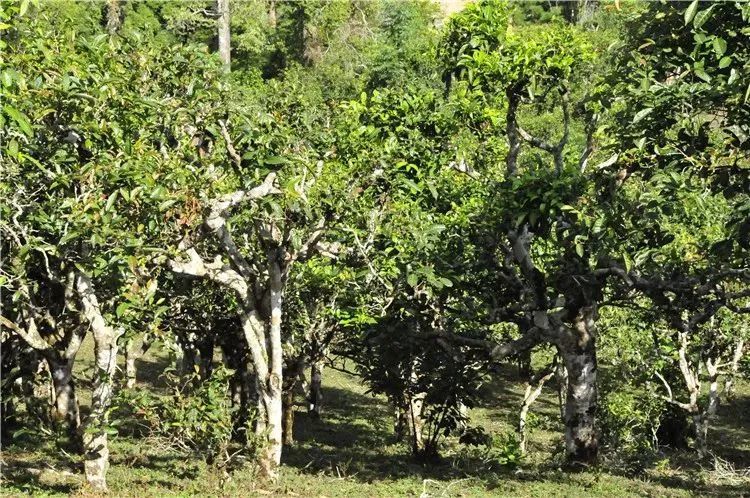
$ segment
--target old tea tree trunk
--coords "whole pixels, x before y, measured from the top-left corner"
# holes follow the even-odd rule
[[[230,71],[231,67],[231,39],[230,16],[230,4],[229,0],[216,0],[216,7],[218,18],[217,22],[218,42],[218,47],[221,60],[225,71]]]
[[[214,255],[212,262],[206,262],[193,247],[181,247],[188,260],[169,262],[173,271],[191,276],[210,279],[234,293],[240,306],[239,317],[255,373],[255,386],[258,402],[258,418],[256,422],[256,436],[265,442],[257,462],[264,478],[277,479],[282,450],[283,382],[282,317],[283,290],[293,262],[307,259],[315,250],[324,228],[324,219],[315,226],[306,242],[297,250],[292,249],[288,231],[283,233],[271,220],[256,223],[258,241],[265,252],[251,261],[241,254],[226,223],[232,211],[241,205],[280,192],[275,186],[275,173],[270,173],[261,185],[252,189],[233,192],[212,201],[205,215],[203,225],[219,245],[221,253]]]
[[[574,319],[574,327],[568,330],[560,344],[560,348],[568,374],[568,384],[564,415],[566,448],[568,456],[573,462],[584,464],[596,461],[598,451],[598,439],[596,431],[597,393],[597,364],[595,343],[596,339],[596,306],[583,307]]]
[[[106,476],[109,465],[109,453],[107,435],[107,414],[112,396],[113,379],[116,369],[117,339],[125,332],[121,329],[116,329],[107,324],[102,315],[90,278],[82,273],[77,273],[76,288],[80,297],[84,315],[88,321],[93,333],[95,353],[95,367],[94,388],[92,396],[91,411],[83,427],[84,467],[87,482],[95,489],[103,491],[107,489]]]

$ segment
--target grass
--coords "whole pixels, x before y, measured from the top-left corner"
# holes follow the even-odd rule
[[[225,483],[198,458],[158,450],[141,440],[115,436],[111,446],[111,466],[108,477],[111,495],[120,497],[169,496],[215,496],[390,497],[398,496],[441,497],[520,496],[527,497],[574,496],[656,496],[660,497],[703,496],[750,496],[750,480],[738,481],[698,465],[692,452],[670,452],[637,470],[606,458],[601,466],[573,474],[560,469],[554,451],[560,447],[562,430],[556,416],[558,408],[553,392],[545,393],[532,408],[544,423],[531,434],[528,457],[517,470],[500,470],[485,463],[450,439],[443,450],[442,462],[424,466],[412,460],[405,446],[395,442],[392,432],[392,410],[383,398],[369,395],[358,377],[329,369],[324,374],[324,413],[320,421],[298,411],[295,426],[296,445],[284,450],[281,478],[274,485],[257,481],[250,464],[239,467]],[[57,446],[52,439],[28,435],[2,451],[3,471],[0,496],[94,496],[83,484],[80,459]],[[735,401],[722,407],[711,435],[711,444],[719,456],[737,468],[750,466],[750,384],[739,384]],[[481,426],[495,435],[513,431],[513,418],[520,403],[523,387],[511,368],[500,372],[485,390],[483,405],[471,411],[472,425]],[[166,356],[156,351],[139,363],[139,382],[144,387],[161,388],[158,377],[167,364]],[[84,345],[77,378],[86,373],[91,344]],[[88,402],[89,384],[80,383],[79,391],[84,413]]]

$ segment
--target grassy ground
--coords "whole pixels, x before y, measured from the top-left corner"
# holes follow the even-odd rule
[[[531,435],[528,457],[517,470],[501,470],[449,440],[441,463],[425,466],[412,461],[405,447],[393,441],[391,409],[382,398],[370,396],[357,377],[328,369],[324,377],[324,415],[319,421],[308,417],[304,412],[298,412],[295,428],[296,446],[285,449],[281,479],[272,485],[256,481],[250,465],[240,466],[225,483],[199,459],[161,451],[141,441],[115,437],[111,445],[112,463],[108,476],[112,496],[128,497],[175,496],[301,496],[306,497],[399,496],[440,497],[509,496],[539,497],[562,496],[750,496],[750,480],[737,479],[734,473],[714,471],[709,463],[699,464],[690,452],[666,454],[638,468],[605,458],[602,466],[574,474],[559,469],[554,451],[561,446],[561,428],[555,416],[558,408],[552,393],[545,394],[533,408],[543,423]],[[79,459],[43,438],[30,436],[3,450],[0,496],[91,496],[83,484]],[[750,466],[750,387],[746,383],[739,388],[737,399],[730,405],[722,408],[710,441],[717,454],[738,468]],[[520,402],[522,386],[511,370],[500,374],[486,390],[483,406],[472,411],[472,423],[498,435],[512,430],[512,419]],[[139,363],[139,381],[142,387],[159,387],[158,377],[167,361],[156,352]],[[81,403],[86,406],[88,386],[81,384]],[[86,369],[87,350],[82,352],[81,375]]]

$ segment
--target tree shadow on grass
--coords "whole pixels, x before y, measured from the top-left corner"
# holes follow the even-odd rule
[[[560,471],[555,463],[525,464],[519,473],[494,467],[490,469],[486,461],[468,452],[455,459],[449,459],[423,464],[413,459],[405,444],[398,444],[395,440],[391,425],[393,414],[389,405],[382,397],[371,396],[336,387],[324,387],[325,411],[322,419],[316,419],[303,412],[297,412],[295,427],[295,445],[284,449],[283,463],[304,474],[329,476],[335,478],[345,477],[363,483],[413,477],[443,481],[474,478],[482,482],[488,491],[508,484],[535,481],[550,481],[562,484],[586,487],[588,481],[594,483],[608,475],[618,475],[627,479],[642,478],[668,488],[721,496],[738,496],[747,491],[747,486],[728,482],[703,483],[691,472],[669,475],[648,475],[643,471],[620,471],[607,467],[593,468],[589,471],[576,474]],[[735,399],[736,411],[744,411],[748,416],[729,418],[723,417],[716,430],[729,442],[721,453],[733,456],[732,462],[749,462],[746,450],[739,448],[748,437],[742,426],[750,416],[750,399]],[[502,400],[506,406],[509,398],[519,398],[519,392],[513,389],[511,381],[501,378],[485,391],[483,406],[491,410],[502,409],[496,400]],[[543,398],[536,410],[559,414],[556,400]]]
[[[396,441],[390,421],[393,415],[392,409],[383,398],[359,394],[348,390],[328,387],[324,389],[326,411],[321,419],[317,419],[304,412],[297,412],[295,423],[295,445],[284,449],[283,460],[284,465],[297,468],[301,473],[317,475],[321,474],[339,478],[346,477],[365,483],[417,476],[423,479],[435,479],[446,480],[481,476],[484,465],[479,459],[465,459],[460,466],[453,465],[448,459],[432,462],[421,463],[413,458],[405,444]]]
[[[33,495],[41,493],[49,494],[51,493],[70,494],[80,487],[83,481],[82,474],[82,464],[74,462],[51,449],[46,449],[43,455],[35,455],[31,458],[24,452],[17,452],[13,448],[3,450],[3,461],[0,467],[0,489],[15,489]]]
[[[165,355],[150,355],[144,358],[139,358],[135,360],[136,368],[136,380],[138,384],[145,385],[155,389],[166,389],[168,385],[163,375],[164,373],[171,365],[170,359]]]
[[[750,468],[750,432],[748,428],[750,424],[750,396],[737,396],[719,407],[718,417],[710,431],[709,438],[710,450],[717,456],[729,462],[737,468]]]

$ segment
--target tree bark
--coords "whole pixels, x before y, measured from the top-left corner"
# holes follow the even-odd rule
[[[54,420],[58,423],[62,423],[70,435],[76,436],[80,423],[79,407],[75,391],[75,387],[72,372],[74,362],[72,358],[70,359],[55,357],[49,354],[46,359],[51,374],[54,398]]]
[[[412,453],[416,456],[422,454],[425,449],[425,445],[423,435],[424,420],[422,416],[422,411],[425,393],[415,393],[410,391],[406,394],[406,399],[408,410],[408,424],[410,435],[412,449]],[[415,386],[418,380],[416,370],[416,358],[412,365],[412,370],[410,374],[410,385]]]
[[[694,413],[693,418],[695,426],[696,438],[696,449],[700,457],[705,457],[708,453],[708,431],[711,419],[715,416],[720,402],[718,386],[718,375],[719,377],[718,364],[719,358],[714,359],[708,358],[706,361],[706,366],[709,382],[708,402],[705,409]]]
[[[126,388],[131,389],[135,388],[137,379],[137,372],[135,362],[135,356],[132,351],[130,347],[127,347],[125,351],[125,364]]]
[[[408,404],[403,400],[398,400],[394,405],[394,434],[397,442],[403,442],[409,428],[408,411],[405,407]]]
[[[516,92],[516,88],[509,88],[506,93],[508,101],[508,105],[506,113],[506,134],[508,138],[509,148],[506,158],[506,173],[508,177],[516,175],[518,158],[520,151],[520,136],[516,119],[516,115],[520,99]]]
[[[268,256],[270,303],[269,347],[270,351],[270,363],[264,388],[263,399],[267,425],[266,429],[267,435],[266,445],[260,456],[260,463],[261,474],[272,481],[278,479],[278,468],[281,460],[283,436],[282,432],[283,406],[282,398],[283,362],[283,357],[281,335],[282,313],[282,272],[279,262],[279,250],[270,250]]]
[[[137,380],[137,373],[136,360],[143,357],[150,348],[153,342],[153,338],[148,332],[141,337],[140,342],[135,338],[128,340],[125,346],[125,372],[126,388],[130,389],[135,388]]]
[[[518,430],[520,442],[520,449],[522,453],[526,452],[527,433],[526,429],[528,413],[531,405],[541,394],[544,384],[554,376],[554,368],[551,366],[531,377],[527,385],[519,416]]]
[[[110,35],[116,34],[119,30],[122,24],[122,11],[121,0],[107,0],[106,9],[106,27]]]
[[[87,275],[79,272],[76,285],[83,307],[83,312],[91,327],[94,339],[95,366],[94,389],[92,395],[91,411],[85,423],[83,436],[84,456],[84,467],[87,481],[94,489],[102,491],[107,490],[106,475],[109,465],[109,453],[107,435],[108,411],[111,401],[113,380],[116,369],[117,339],[125,331],[108,326],[103,317],[91,282]]]
[[[290,446],[294,444],[294,437],[293,433],[294,421],[294,389],[288,389],[283,396],[283,445]]]
[[[422,453],[425,448],[423,434],[424,420],[422,416],[422,411],[424,398],[424,394],[420,393],[409,397],[409,425],[413,455],[418,455]]]
[[[195,372],[197,364],[197,355],[193,344],[187,342],[180,345],[182,353],[181,355],[180,372],[182,377],[187,378],[193,375]]]
[[[730,366],[730,370],[727,374],[725,381],[724,389],[725,397],[731,399],[734,394],[734,380],[739,370],[739,365],[742,358],[745,344],[744,339],[740,338],[736,344]]]
[[[231,35],[230,22],[230,0],[217,0],[218,24],[218,45],[220,57],[224,67],[225,71],[229,72],[231,69],[231,43],[230,39]]]
[[[268,12],[269,18],[269,24],[271,28],[276,28],[277,24],[277,17],[276,0],[269,0],[269,8]]]
[[[32,374],[28,377],[22,377],[22,390],[26,399],[26,408],[28,412],[37,418],[46,422],[50,422],[50,404],[54,404],[54,390],[48,363],[40,358],[36,358],[32,363],[32,368],[28,371]]]
[[[306,384],[304,373],[306,366],[305,354],[300,354],[295,358],[293,358],[288,361],[285,368],[285,375],[282,382],[283,392],[282,409],[283,407],[283,445],[290,446],[294,444],[294,406],[295,392],[299,387],[304,395],[308,394],[304,385]]]
[[[560,420],[565,421],[565,401],[567,397],[568,385],[568,373],[564,363],[559,361],[555,369],[555,376],[557,387],[558,403],[560,414]]]
[[[567,459],[575,464],[589,464],[596,461],[598,453],[598,437],[596,429],[597,397],[597,364],[595,344],[596,328],[595,329],[596,306],[581,308],[575,319],[574,329],[570,330],[572,334],[571,340],[565,341],[561,348],[568,375],[568,386],[565,407],[565,432]]]
[[[322,392],[322,379],[323,365],[322,361],[314,361],[311,366],[311,375],[309,395],[309,411],[314,417],[319,418],[321,414],[322,402],[323,397]]]

